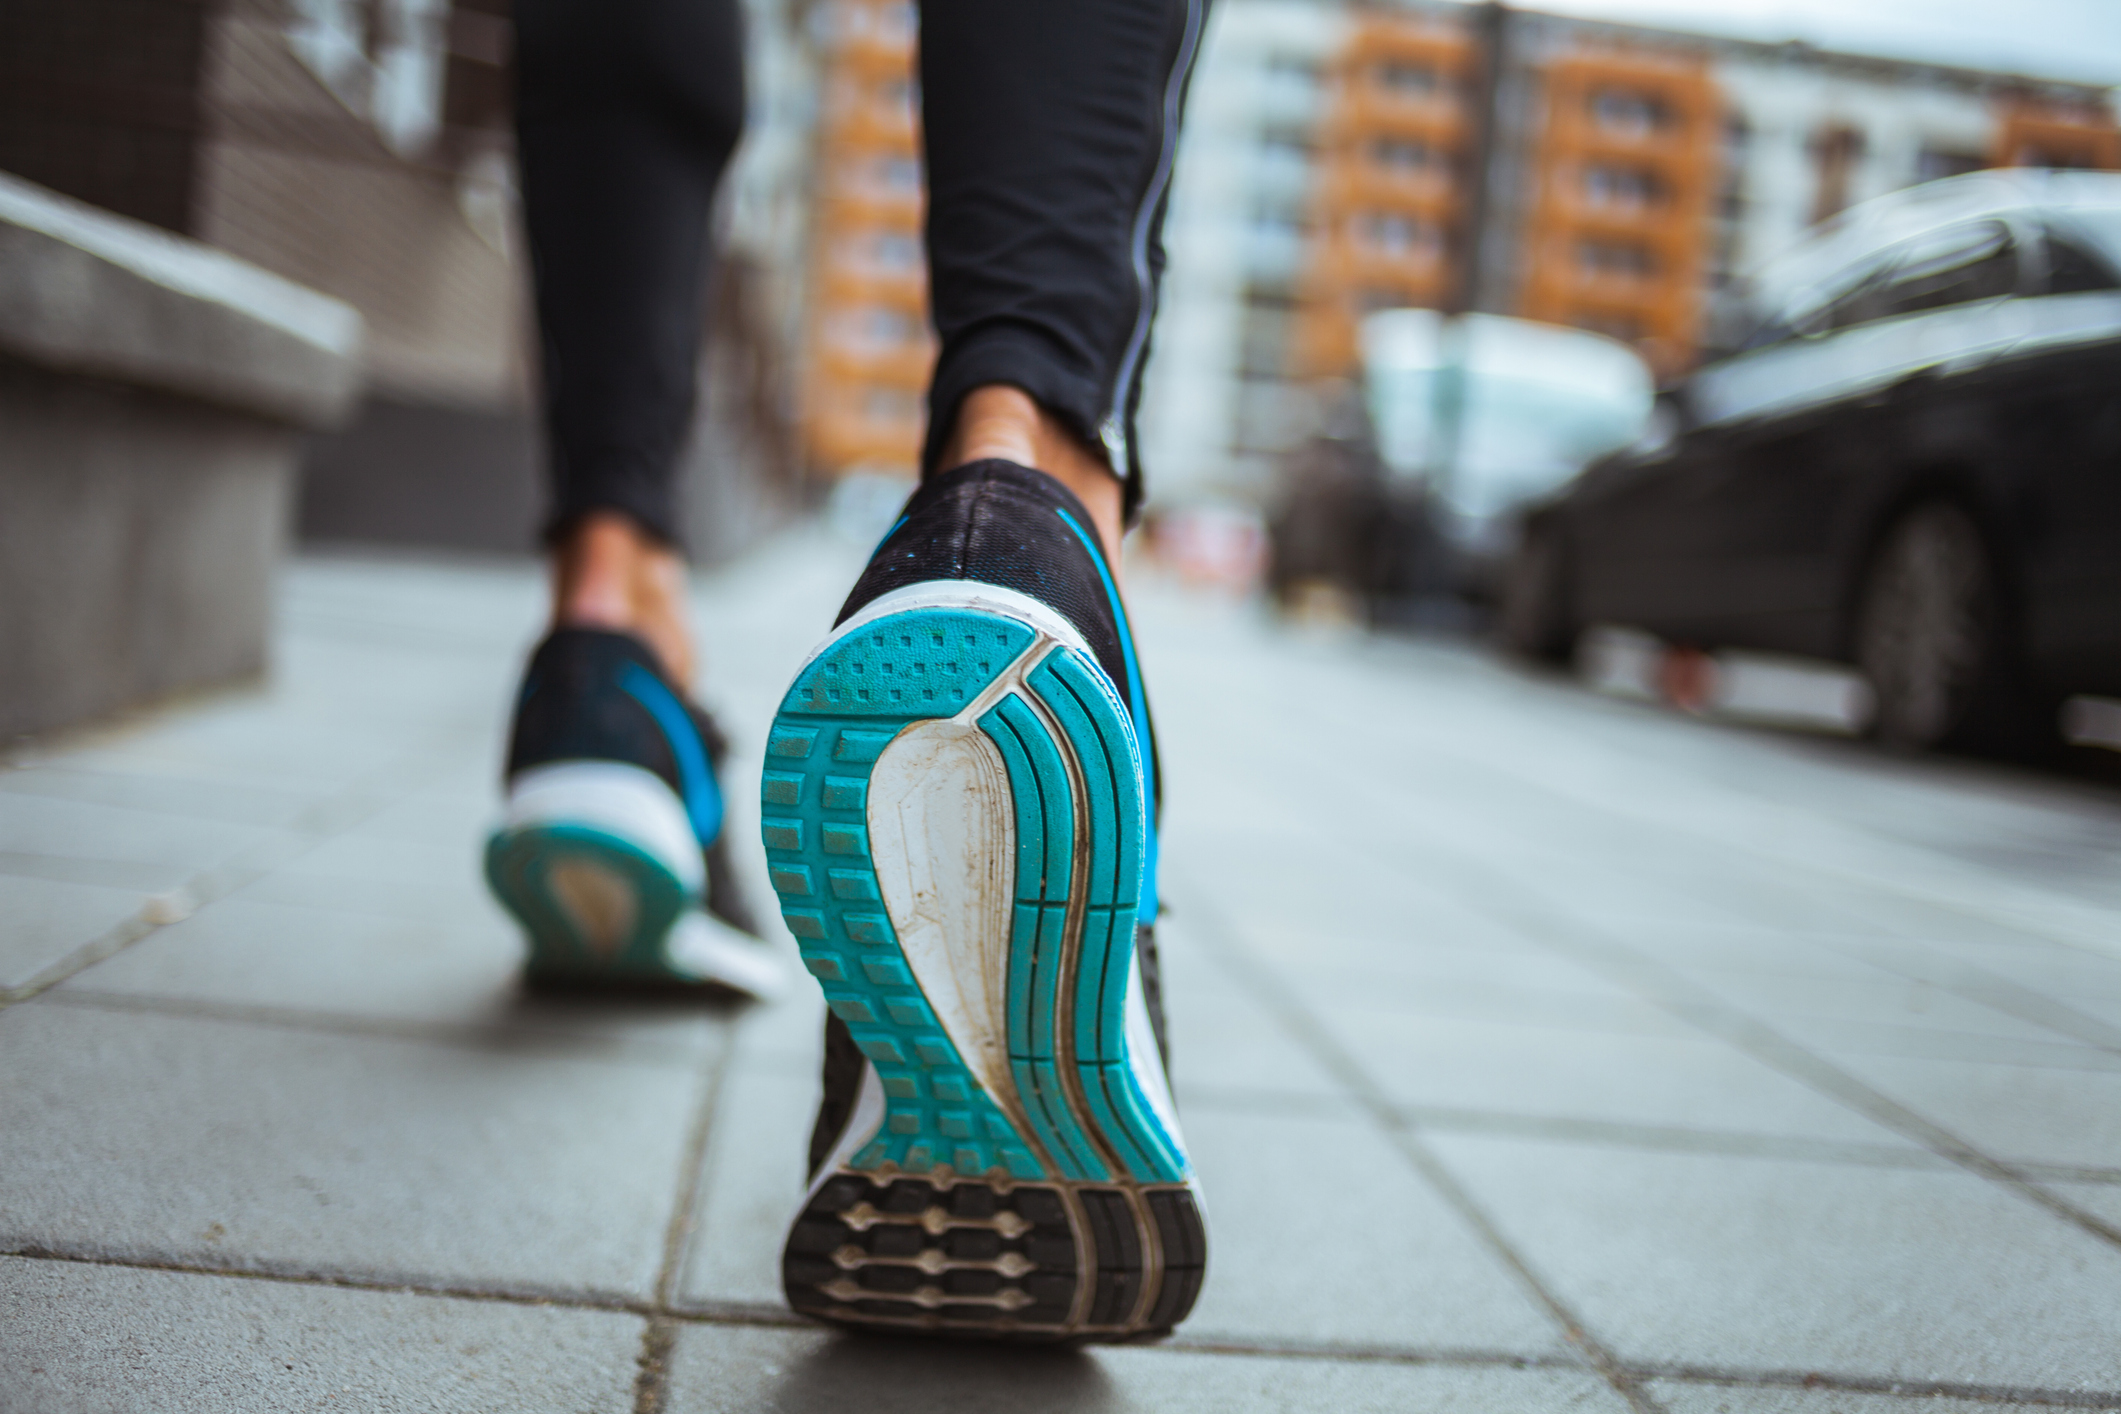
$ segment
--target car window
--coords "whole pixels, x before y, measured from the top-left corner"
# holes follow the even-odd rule
[[[2056,295],[2121,289],[2121,283],[2105,260],[2074,238],[2050,231],[2046,239],[2047,271],[2043,292]]]
[[[2013,295],[2018,288],[2018,252],[2008,227],[1999,222],[1989,221],[1938,232],[1915,240],[1902,247],[1890,276],[1867,300],[1856,322],[1916,313]]]
[[[1846,325],[1836,324],[1836,312],[1878,285],[1891,270],[1891,259],[1875,253],[1860,264],[1837,271],[1834,277],[1800,293],[1763,321],[1739,344],[1740,351],[1751,351],[1799,337],[1816,337]]]

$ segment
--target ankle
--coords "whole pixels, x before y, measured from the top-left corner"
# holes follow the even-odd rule
[[[629,633],[643,640],[656,655],[668,676],[681,685],[689,685],[694,664],[685,606],[686,570],[678,552],[646,533],[631,518],[617,512],[601,511],[584,516],[554,547],[552,555],[553,626],[605,629]]]
[[[938,467],[946,471],[973,461],[998,458],[1029,466],[1054,477],[1075,494],[1087,510],[1114,574],[1118,574],[1120,544],[1124,526],[1124,486],[1099,449],[1090,448],[1020,388],[999,384],[979,387],[964,397]]]

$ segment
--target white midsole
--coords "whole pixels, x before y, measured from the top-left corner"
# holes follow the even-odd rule
[[[664,944],[665,955],[674,966],[696,977],[740,990],[760,1000],[774,1000],[786,990],[789,969],[780,951],[745,934],[710,913],[689,909],[677,920]]]
[[[688,892],[698,896],[705,886],[705,860],[682,801],[666,782],[646,768],[613,761],[564,761],[531,768],[519,773],[511,782],[502,825],[503,830],[562,825],[586,826],[625,840],[665,867]]]

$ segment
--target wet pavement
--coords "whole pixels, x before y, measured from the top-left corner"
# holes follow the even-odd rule
[[[786,1313],[774,1271],[815,1097],[816,995],[752,1009],[528,998],[516,987],[517,944],[476,878],[514,664],[537,629],[538,577],[528,569],[312,558],[290,574],[271,689],[184,705],[22,758],[0,780],[0,1248],[0,1410],[1220,1410],[1576,1410],[1836,1414],[2121,1406],[2121,794],[1962,762],[1891,760],[1848,742],[1707,724],[1520,674],[1469,648],[1280,629],[1253,611],[1141,578],[1137,608],[1168,764],[1164,950],[1179,1092],[1211,1207],[1210,1279],[1193,1319],[1166,1344],[1073,1352],[840,1337]],[[844,593],[857,553],[821,534],[796,534],[701,582],[709,691],[742,746],[733,818],[757,903],[768,899],[753,829],[757,755],[777,693]]]

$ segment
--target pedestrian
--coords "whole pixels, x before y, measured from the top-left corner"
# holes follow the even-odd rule
[[[1197,1189],[1170,1096],[1155,955],[1158,773],[1154,737],[1118,576],[1119,538],[1143,491],[1134,424],[1162,260],[1160,231],[1182,103],[1206,0],[926,0],[919,19],[931,306],[939,339],[919,485],[783,700],[766,749],[761,828],[781,911],[830,1007],[810,1186],[783,1253],[784,1286],[797,1310],[857,1325],[990,1335],[1123,1337],[1172,1327],[1194,1303],[1206,1258]],[[737,899],[722,835],[723,738],[687,693],[694,672],[673,503],[673,468],[690,412],[714,191],[741,129],[744,101],[738,0],[517,0],[519,157],[537,306],[552,479],[553,623],[526,669],[509,748],[507,813],[487,852],[490,883],[527,932],[534,979],[705,982],[768,995],[779,965]]]

